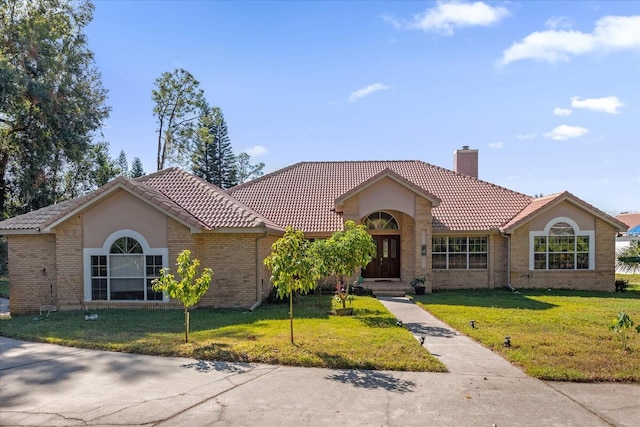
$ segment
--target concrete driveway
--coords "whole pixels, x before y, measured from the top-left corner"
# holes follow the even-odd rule
[[[168,358],[87,350],[19,341],[0,337],[0,424],[25,426],[120,425],[168,425],[317,426],[336,425],[391,426],[637,426],[640,419],[640,386],[626,384],[573,384],[547,383],[521,375],[394,372],[321,369],[204,361],[180,358]]]

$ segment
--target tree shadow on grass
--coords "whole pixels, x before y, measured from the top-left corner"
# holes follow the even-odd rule
[[[530,299],[528,295],[534,296],[531,292],[520,291],[515,292],[499,289],[478,289],[474,290],[462,290],[438,291],[428,295],[414,297],[416,301],[427,306],[431,304],[442,305],[497,308],[509,309],[545,310],[557,307],[557,305]]]
[[[529,296],[549,296],[568,297],[591,298],[616,299],[631,299],[633,300],[640,299],[640,291],[632,290],[628,289],[622,292],[592,291],[585,291],[565,289],[553,289],[549,290],[545,289],[525,289],[518,291]]]
[[[375,371],[361,370],[340,370],[324,378],[331,380],[351,385],[355,387],[373,390],[374,389],[382,389],[393,392],[400,393],[406,393],[413,392],[416,385],[414,382],[397,378],[388,373]]]
[[[387,328],[398,327],[396,323],[398,321],[394,318],[390,318],[387,316],[375,316],[359,317],[359,311],[358,314],[358,320],[366,326],[374,328]]]

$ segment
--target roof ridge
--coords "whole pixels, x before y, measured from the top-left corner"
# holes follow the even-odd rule
[[[306,162],[299,162],[282,168],[281,168],[246,182],[237,185],[228,189],[224,190],[227,194],[238,189],[243,188],[249,184],[253,184],[260,181],[270,178],[287,170],[292,169]]]
[[[268,222],[274,225],[279,225],[252,209],[235,198],[221,187],[209,182],[204,179],[179,168],[176,168],[178,172],[182,174],[186,178],[198,185],[206,191],[213,197],[218,198],[223,201],[224,204],[232,208],[238,212],[238,214],[244,217],[251,217],[252,221],[264,224]],[[204,223],[207,223],[178,203],[174,201],[176,203],[196,218]]]
[[[148,174],[143,175],[139,177],[129,179],[132,181],[141,182],[145,183],[144,182],[146,181],[156,177],[159,176],[165,175],[176,170],[181,170],[181,168],[173,166],[167,168],[155,171]]]

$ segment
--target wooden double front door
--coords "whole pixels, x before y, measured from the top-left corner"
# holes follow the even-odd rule
[[[377,246],[377,252],[376,256],[366,267],[361,273],[364,278],[400,278],[400,235],[371,235]]]

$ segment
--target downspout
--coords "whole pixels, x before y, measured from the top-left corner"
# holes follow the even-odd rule
[[[511,272],[511,266],[510,262],[511,258],[511,240],[510,235],[504,233],[504,232],[500,231],[500,232],[503,237],[507,239],[507,282],[506,287],[513,292],[517,291],[512,286],[510,282]]]
[[[267,236],[267,231],[265,227],[262,234],[256,238],[255,245],[256,272],[256,301],[249,309],[249,311],[252,311],[262,304],[263,298],[262,280],[260,279],[260,275],[259,273],[262,267],[262,263],[260,259],[259,245],[259,241],[263,239]]]

